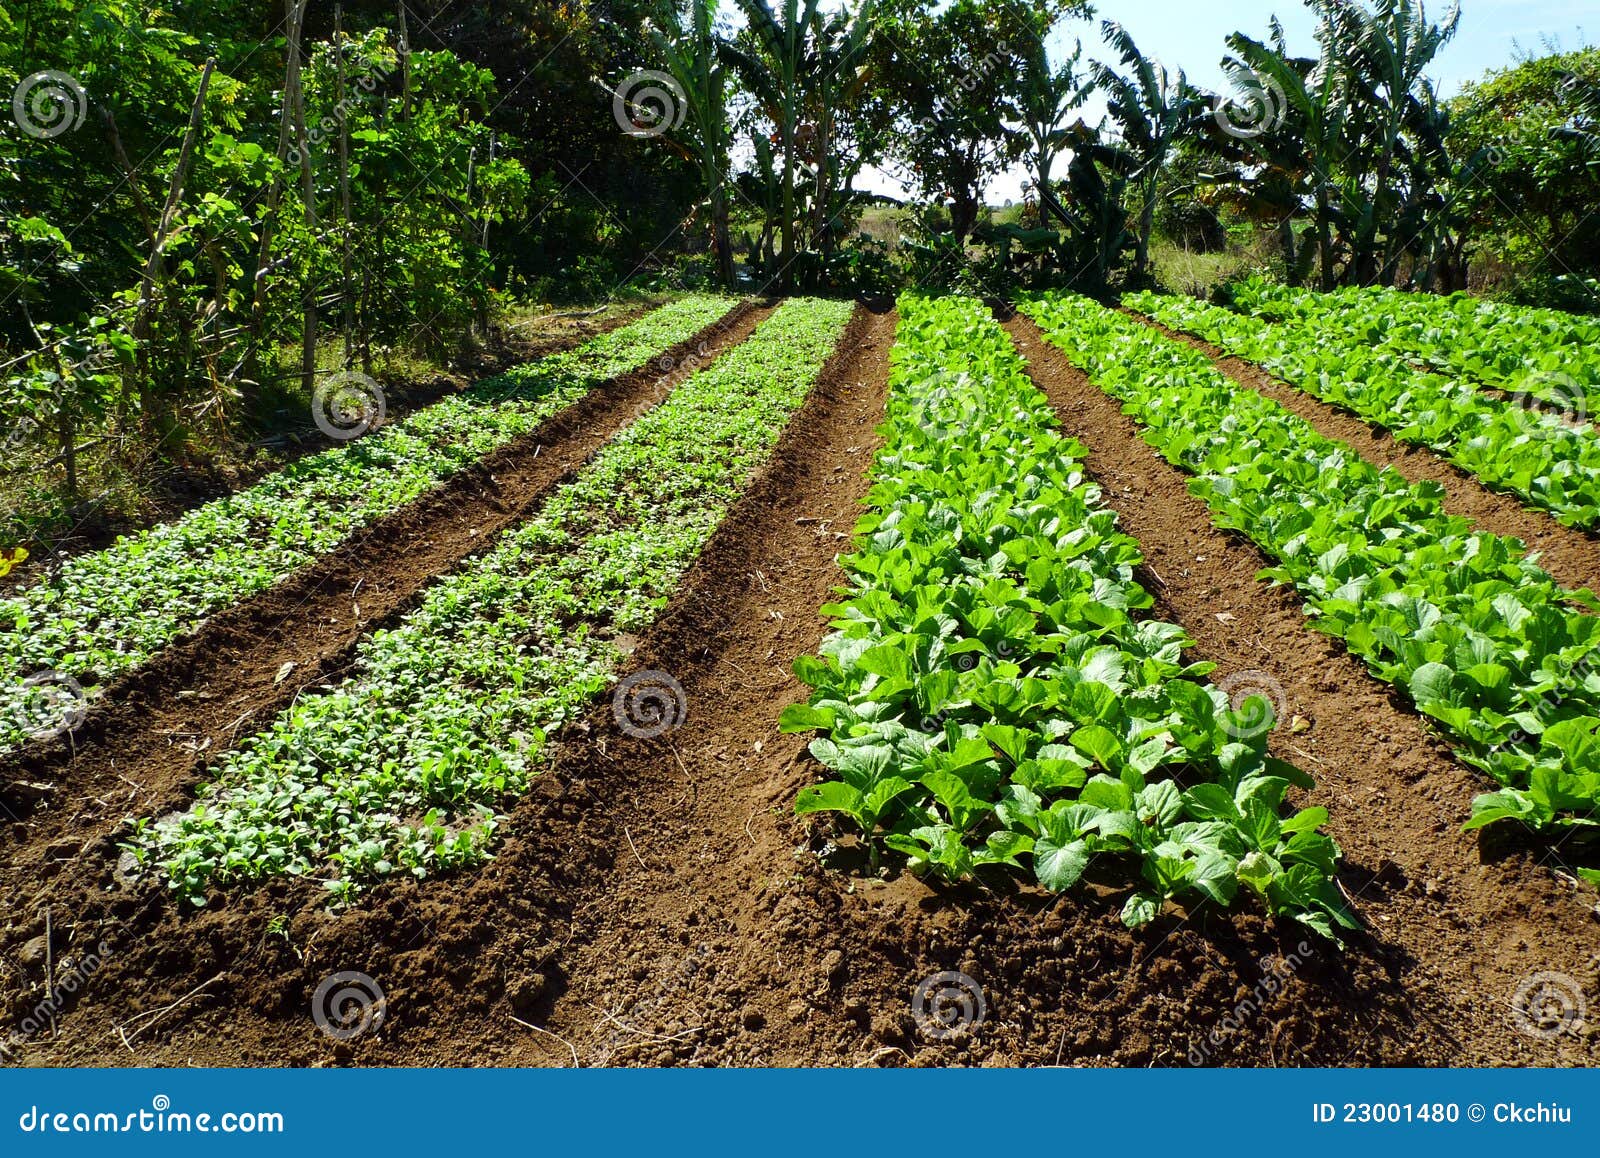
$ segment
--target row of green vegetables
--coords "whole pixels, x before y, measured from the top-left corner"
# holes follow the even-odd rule
[[[121,539],[107,549],[75,558],[38,583],[0,600],[0,754],[21,744],[40,722],[29,718],[36,687],[25,682],[46,670],[91,684],[102,684],[138,665],[206,618],[259,592],[494,451],[523,436],[605,380],[639,367],[673,345],[688,340],[728,312],[731,299],[691,294],[565,353],[555,354],[474,386],[349,444],[302,459],[242,492],[211,502],[172,522]]]
[[[1501,398],[1412,366],[1406,358],[1363,341],[1346,340],[1314,320],[1271,322],[1188,299],[1143,292],[1126,297],[1125,304],[1175,328],[1200,336],[1239,357],[1257,362],[1292,385],[1392,432],[1399,440],[1429,447],[1492,487],[1514,495],[1569,526],[1591,528],[1600,523],[1600,440],[1586,423],[1573,424],[1567,416],[1522,405],[1516,398]]]
[[[135,822],[128,846],[142,867],[156,865],[180,895],[199,905],[211,885],[285,874],[316,874],[342,899],[372,879],[394,874],[426,875],[484,859],[495,835],[497,806],[525,789],[547,735],[609,684],[621,661],[616,634],[638,632],[654,619],[754,468],[764,460],[840,336],[851,310],[850,304],[793,298],[708,369],[693,375],[609,443],[578,477],[556,491],[540,513],[428,590],[420,607],[393,629],[375,632],[360,644],[352,674],[340,684],[303,695],[274,721],[225,755],[187,813]]]
[[[1504,787],[1474,800],[1469,827],[1515,818],[1535,828],[1593,825],[1600,794],[1600,623],[1594,594],[1564,589],[1526,557],[1521,542],[1474,530],[1468,521],[1445,513],[1437,483],[1409,484],[1390,468],[1380,471],[1281,406],[1219,373],[1207,357],[1126,316],[1079,297],[1064,295],[1033,299],[1023,306],[1059,348],[1144,427],[1144,437],[1171,461],[1196,475],[1190,488],[1210,506],[1219,525],[1242,532],[1278,562],[1263,576],[1297,588],[1317,628],[1341,639],[1379,678],[1406,690],[1419,709],[1439,722],[1465,761],[1493,776]]]
[[[821,731],[810,750],[837,778],[804,790],[798,812],[834,811],[852,818],[877,856],[878,843],[907,856],[913,868],[961,879],[988,865],[1027,869],[1049,890],[1067,890],[1085,878],[1135,884],[1122,912],[1130,927],[1148,923],[1169,899],[1229,905],[1245,894],[1330,936],[1353,923],[1332,880],[1340,850],[1323,832],[1324,808],[1288,809],[1285,794],[1310,778],[1266,752],[1271,706],[1259,698],[1236,705],[1203,678],[1212,665],[1184,663],[1185,632],[1148,614],[1153,599],[1133,578],[1142,556],[1082,471],[1083,447],[1062,435],[1004,332],[974,299],[902,297],[883,440],[854,553],[841,561],[850,581],[840,602],[823,608],[833,625],[818,657],[802,657],[795,669],[814,694],[782,716],[785,731]]]
[[[1465,294],[1443,295],[1410,293],[1387,287],[1352,287],[1326,293],[1280,285],[1254,277],[1231,288],[1233,309],[1271,320],[1315,325],[1320,333],[1366,344],[1467,380],[1531,396],[1586,413],[1586,394],[1600,383],[1600,320],[1562,312],[1481,300]]]

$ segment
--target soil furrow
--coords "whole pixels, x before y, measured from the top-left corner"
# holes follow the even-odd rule
[[[897,321],[892,311],[859,311],[833,364],[784,434],[770,466],[719,528],[674,604],[646,639],[632,666],[667,671],[683,685],[689,713],[682,728],[657,741],[616,737],[598,750],[574,747],[556,767],[606,800],[623,839],[588,916],[560,961],[564,987],[545,1024],[574,1045],[583,1064],[649,1064],[712,1059],[732,1063],[787,1059],[790,1046],[773,1040],[773,1030],[790,1028],[777,995],[792,981],[816,979],[800,947],[774,935],[770,906],[789,890],[796,845],[805,839],[790,815],[794,794],[811,776],[802,759],[805,739],[777,734],[777,715],[806,692],[789,670],[798,655],[814,653],[823,631],[817,614],[842,578],[835,563],[859,515],[886,391],[888,354]],[[795,966],[792,979],[776,975],[780,959]]]
[[[1258,669],[1277,679],[1308,728],[1285,736],[1285,755],[1315,770],[1350,859],[1344,878],[1375,930],[1341,955],[1292,924],[1201,908],[1130,933],[1117,918],[1127,890],[1089,886],[1055,897],[1000,873],[975,886],[940,887],[891,868],[873,875],[842,828],[791,814],[795,793],[819,774],[802,737],[777,734],[778,713],[807,694],[789,667],[816,648],[862,496],[884,398],[893,315],[857,316],[838,354],[750,487],[730,511],[629,666],[668,672],[682,684],[688,711],[681,727],[655,740],[620,735],[608,696],[556,740],[547,769],[512,810],[496,860],[466,878],[379,885],[346,915],[327,914],[314,881],[282,881],[225,896],[225,907],[194,913],[107,886],[84,888],[56,911],[57,957],[108,937],[109,960],[61,1016],[60,1037],[35,1043],[29,1061],[117,1064],[869,1064],[1346,1064],[1585,1060],[1584,1042],[1539,1043],[1511,1027],[1507,984],[1536,969],[1565,969],[1592,984],[1582,959],[1600,940],[1580,905],[1523,855],[1480,863],[1456,831],[1464,770],[1344,654],[1308,629],[1293,598],[1254,583],[1260,555],[1212,528],[1206,511],[1107,398],[1081,379],[1042,374],[1067,428],[1096,448],[1089,464],[1152,559],[1147,581],[1223,671]],[[329,1042],[313,1025],[312,998],[321,980],[346,969],[367,974],[384,990],[384,1024],[348,1043]],[[981,991],[981,1020],[946,1036],[915,1018],[914,991],[959,972]],[[37,952],[12,953],[30,978],[44,968]],[[21,912],[12,947],[43,924]],[[1024,349],[1049,360],[1036,335],[1021,333]]]
[[[564,984],[566,951],[610,908],[611,875],[630,846],[656,848],[660,840],[643,830],[662,803],[653,797],[671,781],[674,800],[693,792],[669,752],[682,743],[648,744],[619,737],[608,696],[548,749],[552,763],[511,811],[496,859],[470,876],[377,884],[350,913],[329,915],[316,882],[278,879],[257,889],[228,891],[210,910],[183,913],[146,889],[120,892],[104,861],[101,881],[86,881],[56,907],[57,956],[107,940],[107,962],[62,1017],[58,1039],[34,1042],[38,1062],[170,1064],[201,1058],[213,1063],[317,1063],[348,1058],[364,1063],[555,1063],[571,1057],[555,1040],[525,1026],[538,1022]],[[654,664],[670,671],[687,670],[681,656],[708,654],[703,615],[720,631],[737,621],[721,582],[772,592],[772,608],[805,609],[762,624],[803,634],[792,654],[816,645],[815,609],[836,577],[831,565],[846,533],[819,519],[852,521],[876,410],[846,371],[867,322],[859,310],[809,400],[787,426],[775,452],[727,517],[644,646],[668,649]],[[318,1033],[309,1012],[319,980],[341,970],[360,970],[382,984],[387,1000],[384,1029],[345,1046]],[[780,573],[747,563],[752,521],[762,532],[775,517],[795,542],[817,545]],[[787,510],[785,478],[826,461],[825,477],[847,496]],[[210,984],[127,1050],[116,1028]],[[16,946],[43,926],[30,908],[8,940],[28,977],[36,982],[40,962]],[[813,430],[818,408],[855,406],[858,422]],[[757,678],[781,681],[790,658],[762,646],[772,672]],[[770,735],[777,709],[758,717],[759,734]],[[798,596],[780,594],[807,577],[811,580]],[[695,607],[694,627],[685,628],[683,607]],[[690,719],[706,703],[695,690]],[[886,348],[892,321],[879,339]]]
[[[75,733],[19,752],[0,784],[0,803],[12,814],[1,887],[14,897],[38,890],[40,877],[52,877],[81,854],[96,858],[109,844],[108,830],[128,814],[159,814],[185,803],[207,766],[228,746],[293,701],[300,691],[339,678],[362,637],[403,617],[430,583],[528,516],[587,460],[683,377],[744,340],[770,309],[742,302],[716,323],[630,373],[601,385],[527,436],[507,445],[268,590],[205,621],[196,631],[108,688]]]
[[[1219,664],[1214,680],[1236,677],[1274,693],[1281,722],[1273,750],[1317,776],[1311,800],[1325,804],[1347,860],[1341,879],[1370,925],[1374,943],[1361,949],[1391,970],[1429,1021],[1454,1027],[1455,1041],[1445,1059],[1459,1065],[1594,1060],[1594,1038],[1546,1042],[1516,1030],[1512,1015],[1513,996],[1526,979],[1540,971],[1564,972],[1592,991],[1600,958],[1600,926],[1590,898],[1554,873],[1547,857],[1459,831],[1474,795],[1488,787],[1485,778],[1458,764],[1426,723],[1332,639],[1308,628],[1302,604],[1291,588],[1264,587],[1253,576],[1270,562],[1247,539],[1214,528],[1207,507],[1187,490],[1187,476],[1143,441],[1133,420],[1044,339],[1032,321],[1019,315],[1006,326],[1067,429],[1089,446],[1088,468],[1146,554],[1145,579],[1164,614],[1183,624],[1197,642],[1199,657]],[[1393,1063],[1406,1055],[1385,1049],[1375,1059]]]
[[[1475,476],[1459,468],[1429,448],[1395,439],[1387,430],[1321,400],[1277,378],[1257,364],[1233,356],[1206,341],[1168,327],[1140,313],[1124,309],[1125,314],[1207,355],[1227,377],[1270,398],[1311,424],[1323,436],[1350,444],[1362,457],[1379,466],[1391,466],[1410,482],[1433,481],[1445,489],[1443,504],[1447,512],[1470,519],[1483,530],[1517,538],[1538,554],[1540,565],[1565,587],[1600,589],[1600,538],[1581,530],[1562,526],[1551,514],[1524,506],[1515,496],[1491,490]]]

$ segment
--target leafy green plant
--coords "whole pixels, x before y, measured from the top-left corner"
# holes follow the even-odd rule
[[[1147,616],[1153,600],[1132,576],[1143,557],[1082,473],[1082,447],[1060,434],[1044,396],[1033,386],[1004,333],[974,299],[902,297],[887,417],[855,553],[840,561],[851,581],[839,602],[823,608],[834,628],[818,656],[799,659],[795,672],[814,690],[810,700],[783,713],[785,731],[822,731],[810,751],[836,778],[803,790],[796,812],[839,812],[857,823],[874,854],[879,843],[906,856],[914,869],[960,879],[988,866],[1024,866],[1051,891],[1072,888],[1088,871],[1136,884],[1122,911],[1128,925],[1147,924],[1170,899],[1231,905],[1242,891],[1330,937],[1354,924],[1331,880],[1339,848],[1320,828],[1326,811],[1285,809],[1287,789],[1312,786],[1309,776],[1268,754],[1265,730],[1241,727],[1241,713],[1271,711],[1263,700],[1234,705],[1202,679],[1210,664],[1185,664],[1183,629]]]
[[[612,637],[647,629],[806,393],[850,317],[850,304],[793,298],[713,366],[689,378],[618,436],[573,480],[556,491],[539,514],[429,589],[420,606],[393,629],[373,633],[359,645],[352,675],[336,685],[306,695],[223,757],[187,813],[133,827],[130,842],[158,866],[180,896],[201,905],[210,886],[286,874],[322,876],[337,901],[352,898],[366,881],[399,874],[423,877],[483,861],[498,830],[495,808],[526,789],[548,735],[608,686],[623,658]]]
[[[1474,800],[1469,828],[1514,818],[1533,828],[1593,827],[1600,800],[1600,616],[1600,600],[1589,590],[1565,590],[1530,559],[1520,541],[1474,530],[1468,520],[1446,514],[1437,483],[1409,484],[1392,470],[1379,470],[1266,397],[1224,377],[1205,355],[1086,299],[1062,295],[1031,299],[1024,306],[1050,338],[1144,427],[1144,437],[1171,461],[1196,475],[1190,488],[1211,507],[1217,525],[1244,533],[1277,561],[1262,577],[1295,586],[1312,615],[1311,626],[1341,640],[1378,678],[1399,688],[1450,737],[1461,760],[1488,773],[1503,786]]]
[[[1555,310],[1506,305],[1462,294],[1440,295],[1409,293],[1384,287],[1351,288],[1327,294],[1298,291],[1256,278],[1232,286],[1232,308],[1268,320],[1315,327],[1322,339],[1369,346],[1465,380],[1513,392],[1574,412],[1580,418],[1588,416],[1588,395],[1600,385],[1600,321]]]
[[[40,670],[50,669],[100,685],[135,667],[205,619],[274,583],[493,451],[528,432],[608,378],[638,367],[666,348],[689,338],[729,310],[731,299],[693,294],[574,349],[533,362],[433,405],[355,442],[300,460],[244,491],[204,505],[174,522],[119,539],[111,548],[74,558],[35,584],[0,602],[0,672],[0,754],[26,739],[13,710],[25,694],[20,681]]]
[[[1273,323],[1188,299],[1141,294],[1128,296],[1124,303],[1174,328],[1193,333],[1242,358],[1256,361],[1294,386],[1390,431],[1396,439],[1432,448],[1491,487],[1515,495],[1530,506],[1547,511],[1564,525],[1587,528],[1600,524],[1600,442],[1589,425],[1571,425],[1564,416],[1545,413],[1419,369],[1386,348],[1354,338],[1343,342],[1312,321]]]

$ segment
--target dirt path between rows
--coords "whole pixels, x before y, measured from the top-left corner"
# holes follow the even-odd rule
[[[85,947],[107,938],[106,960],[60,1016],[57,1036],[38,1030],[25,1057],[34,1064],[371,1064],[1256,1065],[1587,1061],[1592,1039],[1532,1040],[1510,1025],[1511,990],[1534,970],[1567,970],[1591,986],[1600,929],[1549,874],[1519,858],[1484,864],[1455,827],[1471,792],[1441,746],[1330,642],[1306,630],[1293,599],[1253,583],[1260,556],[1211,528],[1208,514],[1107,399],[1021,334],[1069,429],[1098,447],[1090,464],[1152,559],[1147,581],[1223,670],[1264,669],[1309,725],[1283,754],[1316,770],[1349,859],[1344,878],[1376,933],[1341,955],[1294,925],[1244,914],[1170,912],[1134,933],[1117,918],[1127,889],[1086,887],[1055,897],[1001,874],[961,888],[927,884],[893,868],[871,875],[828,819],[793,817],[794,795],[820,773],[801,737],[777,734],[777,714],[806,694],[789,667],[816,649],[861,503],[882,410],[894,315],[859,311],[837,355],[630,664],[671,674],[684,688],[685,723],[654,741],[621,735],[608,698],[556,739],[550,766],[512,811],[496,859],[470,877],[380,885],[344,916],[327,914],[314,881],[277,881],[196,914],[104,889],[57,913],[56,968],[81,968]],[[318,991],[344,973],[361,973],[382,992],[365,1033],[332,1042],[313,1023]],[[948,1033],[916,1016],[916,994],[932,988],[964,1000],[970,1024]],[[15,965],[37,977],[44,968],[37,926]]]
[[[36,1063],[175,1064],[325,1063],[350,1058],[362,1063],[570,1063],[568,1051],[534,1026],[583,967],[568,960],[611,926],[612,892],[637,854],[667,849],[675,832],[649,830],[670,815],[673,829],[689,815],[673,809],[718,798],[688,784],[671,750],[698,768],[708,756],[686,743],[701,713],[719,719],[728,709],[694,673],[717,673],[717,637],[728,630],[750,630],[763,641],[744,669],[788,702],[786,665],[818,640],[816,610],[837,578],[832,562],[854,520],[882,400],[883,365],[894,320],[859,309],[819,385],[783,435],[774,455],[724,521],[639,655],[682,675],[691,698],[691,724],[663,744],[628,740],[617,732],[608,698],[550,748],[552,763],[506,822],[507,839],[493,863],[466,878],[378,885],[352,913],[329,915],[312,882],[280,881],[223,897],[221,905],[195,914],[110,890],[65,898],[56,911],[55,959],[73,969],[104,940],[104,960],[59,1018],[58,1035],[35,1029],[27,1057]],[[331,1042],[317,1030],[310,1011],[320,979],[353,969],[371,977],[384,989],[384,1025],[349,1044]],[[784,529],[775,564],[764,571],[749,556],[752,535],[766,535],[775,521]],[[44,962],[38,922],[12,960],[36,981]],[[757,735],[772,736],[777,706],[746,716]],[[736,839],[746,843],[745,827],[762,821],[739,812]],[[793,851],[785,847],[768,873],[783,874]],[[11,1013],[20,1020],[33,1012],[19,996]],[[628,899],[642,881],[629,879]]]
[[[1157,596],[1160,613],[1181,623],[1197,641],[1199,656],[1219,665],[1214,681],[1244,673],[1245,682],[1278,692],[1279,718],[1292,723],[1276,734],[1273,751],[1317,776],[1313,800],[1326,804],[1347,861],[1341,880],[1370,924],[1374,939],[1351,956],[1381,963],[1396,979],[1419,1014],[1418,1038],[1435,1037],[1451,1064],[1514,1064],[1595,1061],[1593,1024],[1548,1043],[1515,1027],[1512,1002],[1520,986],[1540,971],[1564,974],[1593,995],[1600,958],[1600,921],[1591,890],[1578,890],[1553,873],[1549,858],[1537,852],[1495,850],[1459,828],[1485,779],[1456,763],[1427,725],[1332,639],[1307,628],[1301,602],[1290,588],[1267,588],[1253,578],[1270,561],[1246,539],[1214,528],[1207,507],[1187,491],[1187,476],[1141,439],[1134,423],[1020,315],[1006,326],[1067,429],[1089,447],[1087,466],[1146,553],[1145,582]],[[1412,1041],[1385,1042],[1372,1056],[1387,1063],[1413,1060]]]
[[[1225,376],[1274,400],[1312,425],[1319,433],[1352,446],[1362,457],[1379,466],[1391,466],[1409,482],[1432,481],[1445,488],[1443,504],[1447,512],[1467,518],[1484,530],[1519,539],[1540,556],[1539,562],[1563,587],[1600,589],[1600,537],[1562,525],[1549,513],[1524,506],[1515,496],[1489,489],[1482,480],[1454,465],[1432,449],[1397,440],[1387,430],[1317,398],[1277,378],[1257,364],[1229,355],[1226,351],[1199,338],[1165,326],[1148,316],[1126,309],[1121,312],[1208,356]]]
[[[0,774],[0,804],[8,811],[0,889],[8,914],[32,914],[54,896],[102,879],[120,821],[128,815],[158,815],[186,804],[209,764],[235,741],[287,706],[303,691],[341,678],[361,638],[400,619],[433,581],[525,519],[619,431],[664,396],[678,380],[742,341],[772,309],[742,302],[717,322],[633,372],[603,384],[529,433],[378,522],[272,588],[205,621],[198,629],[110,687],[75,734],[23,750]]]

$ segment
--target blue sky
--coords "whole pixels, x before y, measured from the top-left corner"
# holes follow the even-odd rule
[[[1219,62],[1225,50],[1224,37],[1235,29],[1261,36],[1273,14],[1280,16],[1292,44],[1311,54],[1314,21],[1305,5],[1289,0],[1139,0],[1125,3],[1102,0],[1099,16],[1123,22],[1144,50],[1171,66],[1182,66],[1200,85],[1221,85]],[[1440,57],[1435,77],[1448,96],[1464,82],[1511,61],[1517,46],[1540,53],[1542,37],[1549,36],[1569,50],[1600,41],[1600,0],[1463,0],[1461,24],[1457,36]],[[1079,35],[1092,50],[1099,44],[1096,27],[1076,21],[1056,33],[1067,43]],[[1439,0],[1430,0],[1427,13],[1436,19],[1443,16],[1449,6]]]
[[[1171,67],[1182,67],[1197,86],[1215,89],[1225,86],[1220,66],[1226,36],[1237,29],[1261,38],[1275,13],[1284,24],[1292,49],[1312,55],[1314,22],[1308,9],[1296,0],[1098,0],[1096,22],[1066,22],[1052,35],[1051,48],[1070,50],[1073,39],[1083,39],[1086,57],[1110,59],[1098,33],[1098,19],[1118,19],[1130,32],[1143,51]],[[1511,64],[1518,48],[1541,55],[1546,37],[1568,50],[1600,42],[1600,0],[1463,0],[1461,24],[1455,40],[1443,51],[1432,73],[1444,96],[1454,95],[1464,82],[1480,78],[1487,70]],[[990,200],[996,202],[1020,196],[1021,173],[1006,175],[989,190]],[[863,174],[860,186],[898,195],[901,191],[887,176]],[[1447,2],[1429,0],[1428,15],[1438,18],[1448,10]],[[1084,110],[1092,124],[1104,111],[1097,102]]]

